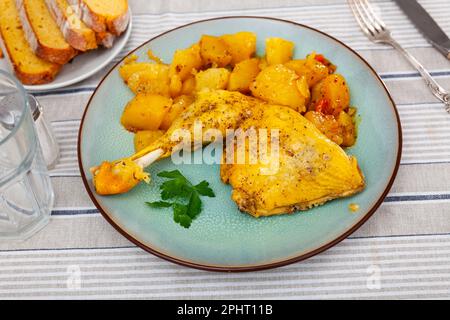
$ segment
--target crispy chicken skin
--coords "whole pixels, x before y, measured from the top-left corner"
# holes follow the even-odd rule
[[[259,161],[254,164],[225,164],[226,151],[224,151],[221,169],[221,178],[224,183],[228,183],[233,187],[232,198],[237,204],[240,210],[248,213],[256,217],[287,213],[297,210],[305,210],[333,199],[352,195],[362,190],[365,184],[363,176],[354,157],[348,156],[343,149],[323,135],[314,125],[297,112],[287,107],[275,105],[260,105],[253,110],[252,115],[241,124],[241,129],[246,130],[252,127],[257,128],[279,129],[279,149],[278,156],[268,148],[268,161]],[[245,151],[250,152],[248,146]],[[260,150],[257,150],[259,156]]]
[[[227,129],[238,129],[243,120],[252,115],[253,107],[260,104],[260,101],[254,98],[248,97],[240,93],[222,90],[210,91],[198,93],[195,101],[182,113],[175,120],[164,135],[159,139],[144,149],[132,156],[133,161],[134,160],[151,151],[158,149],[164,149],[163,157],[169,157],[174,150],[172,149],[182,141],[174,138],[181,129],[188,130],[192,138],[191,141],[199,147],[203,144],[211,142],[204,136],[202,141],[195,141],[197,137],[194,133],[194,126],[196,122],[200,124],[204,133],[209,129],[215,129],[220,131],[224,137]]]

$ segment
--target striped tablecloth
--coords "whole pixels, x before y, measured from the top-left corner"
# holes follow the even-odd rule
[[[53,125],[62,151],[61,161],[51,173],[57,200],[50,223],[44,230],[25,242],[0,242],[0,298],[248,298],[450,298],[450,116],[444,112],[443,107],[429,92],[418,74],[391,48],[370,43],[360,31],[345,0],[302,1],[298,0],[230,0],[224,1],[184,0],[131,0],[134,22],[132,36],[122,55],[146,40],[166,30],[195,20],[228,15],[248,15],[269,16],[296,21],[322,30],[336,37],[355,49],[371,63],[387,84],[397,104],[403,126],[404,150],[398,177],[390,193],[376,214],[360,229],[349,238],[331,249],[306,261],[269,271],[239,274],[221,274],[198,271],[166,262],[137,248],[116,232],[101,216],[87,196],[78,171],[76,151],[77,133],[82,113],[89,97],[104,73],[100,73],[86,81],[64,89],[39,93],[38,97]],[[382,17],[400,42],[422,61],[443,86],[450,89],[450,63],[429,45],[392,1],[377,1]],[[450,0],[419,0],[449,35],[450,33]]]

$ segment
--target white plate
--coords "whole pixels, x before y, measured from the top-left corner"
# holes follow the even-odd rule
[[[25,89],[31,91],[38,91],[51,90],[64,87],[81,81],[91,76],[101,70],[117,56],[124,47],[130,37],[132,28],[132,18],[130,13],[130,19],[129,24],[125,32],[115,40],[112,48],[101,48],[87,52],[76,57],[69,63],[63,66],[60,72],[51,83],[39,85],[24,85]],[[0,59],[0,69],[5,70],[14,74],[11,64],[9,62],[7,57]],[[3,46],[1,42],[3,53],[6,53]]]

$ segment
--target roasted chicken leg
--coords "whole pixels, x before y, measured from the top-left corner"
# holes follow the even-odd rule
[[[197,123],[204,134],[209,129],[216,129],[225,137],[227,129],[235,129],[239,127],[242,121],[251,116],[254,106],[259,105],[261,101],[236,92],[218,90],[216,91],[198,93],[196,101],[187,108],[172,124],[163,136],[147,147],[130,157],[111,162],[105,161],[99,166],[91,168],[95,189],[98,194],[107,195],[125,193],[142,181],[148,182],[150,178],[142,169],[159,159],[170,156],[176,147],[180,147],[183,140],[182,134],[184,130],[191,135],[192,151],[210,141],[208,136],[198,136],[193,132]]]

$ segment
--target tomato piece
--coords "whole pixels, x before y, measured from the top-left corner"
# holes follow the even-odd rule
[[[333,114],[333,110],[330,103],[328,99],[319,99],[315,105],[315,111],[323,114],[327,114],[331,115]]]
[[[323,64],[326,64],[326,60],[325,58],[322,54],[318,54],[316,55],[315,55],[314,59],[319,62]]]

